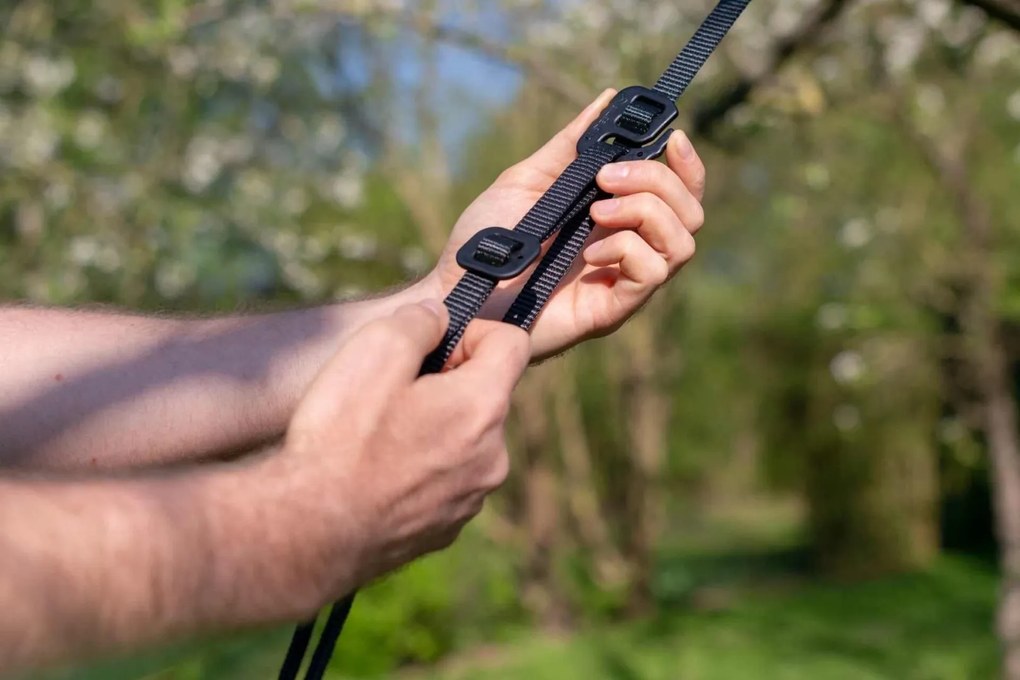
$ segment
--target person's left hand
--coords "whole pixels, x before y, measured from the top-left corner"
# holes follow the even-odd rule
[[[601,336],[616,330],[695,254],[694,235],[701,227],[705,218],[701,204],[705,183],[705,169],[686,135],[679,131],[672,136],[665,156],[666,164],[642,161],[608,165],[598,176],[599,187],[616,197],[593,204],[591,214],[598,227],[583,254],[551,299],[536,323],[532,337],[534,359],[555,355],[588,338]],[[577,140],[616,94],[609,89],[539,151],[506,171],[468,207],[459,220],[432,276],[445,297],[464,273],[455,261],[457,250],[478,231],[489,226],[514,227],[575,157]],[[483,309],[483,317],[500,318],[528,278],[526,274],[512,281],[503,282]]]

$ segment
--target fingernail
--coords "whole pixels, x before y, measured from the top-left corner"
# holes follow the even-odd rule
[[[426,299],[419,304],[423,307],[437,316],[441,318],[444,313],[444,306],[441,301],[434,299]]]
[[[690,160],[694,158],[695,152],[693,145],[686,133],[680,131],[674,136],[677,140],[676,144],[677,150],[681,157],[686,160]]]
[[[629,165],[621,164],[610,164],[603,168],[600,173],[601,178],[608,180],[624,180],[630,173],[630,169]]]
[[[607,200],[601,201],[595,204],[594,208],[599,212],[603,214],[610,214],[615,212],[620,208],[621,202],[619,199],[609,199]]]

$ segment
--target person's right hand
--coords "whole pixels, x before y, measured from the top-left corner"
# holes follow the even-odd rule
[[[530,359],[529,337],[521,330],[496,322],[476,322],[464,339],[465,361],[455,369],[439,375],[417,376],[425,356],[439,344],[448,323],[445,307],[437,302],[404,307],[388,318],[371,323],[350,339],[320,373],[292,419],[280,460],[285,464],[286,496],[293,504],[291,519],[298,527],[302,545],[293,545],[292,566],[298,578],[314,589],[309,594],[316,608],[424,554],[449,546],[465,524],[481,510],[485,497],[504,483],[509,467],[504,431],[512,391]]]

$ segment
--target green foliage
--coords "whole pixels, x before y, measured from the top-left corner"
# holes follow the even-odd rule
[[[469,535],[453,550],[424,559],[364,591],[357,600],[357,616],[352,616],[344,637],[344,653],[339,656],[334,674],[338,677],[348,674],[375,677],[392,671],[401,664],[434,662],[455,649],[496,636],[521,615],[509,559],[477,535]]]
[[[501,651],[494,659],[458,664],[453,669],[413,677],[458,680],[481,678],[496,680],[595,680],[646,680],[680,678],[687,680],[728,680],[751,677],[766,680],[857,680],[861,679],[934,680],[966,680],[996,676],[997,648],[990,625],[995,599],[995,575],[981,565],[965,560],[945,559],[929,572],[847,587],[813,586],[794,594],[759,596],[719,611],[669,611],[651,623],[587,632],[566,642],[535,637]]]

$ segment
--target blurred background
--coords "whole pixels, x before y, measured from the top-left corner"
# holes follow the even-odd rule
[[[683,119],[709,169],[708,221],[696,261],[622,332],[531,371],[518,391],[511,481],[456,546],[363,592],[340,648],[331,678],[896,679],[1020,678],[1020,196],[1020,7],[1015,0],[757,0],[681,103]],[[108,304],[155,312],[207,313],[315,304],[382,290],[427,272],[461,209],[503,169],[530,153],[605,87],[652,83],[711,7],[709,0],[159,0],[5,0],[0,6],[0,289],[3,298],[47,305]],[[283,629],[189,642],[138,656],[36,677],[183,680],[274,677],[289,635]]]

